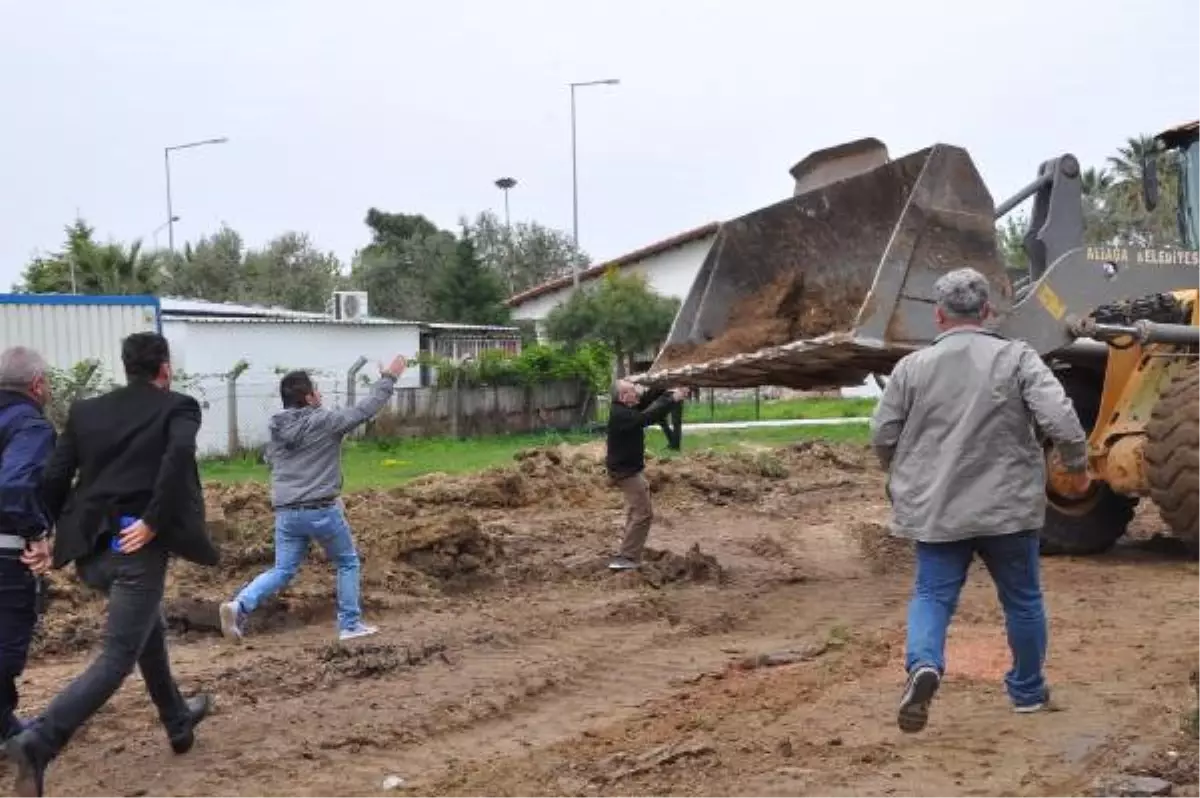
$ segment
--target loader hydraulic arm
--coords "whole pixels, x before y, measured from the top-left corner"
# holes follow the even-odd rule
[[[1064,348],[1078,337],[1090,337],[1089,332],[1117,335],[1113,325],[1090,325],[1084,321],[1090,313],[1101,306],[1152,295],[1196,288],[1200,281],[1200,252],[1193,250],[1078,247],[1069,251],[1050,265],[1028,292],[1000,322],[999,331],[1008,336],[1025,340],[1040,354],[1046,355]],[[1153,324],[1135,326],[1119,331],[1119,335],[1152,336],[1142,339],[1178,343],[1197,343],[1195,326]]]
[[[1072,322],[1070,329],[1071,335],[1123,346],[1130,341],[1142,344],[1200,345],[1200,327],[1183,324],[1166,324],[1140,320],[1131,325],[1098,323],[1093,319],[1088,318]]]

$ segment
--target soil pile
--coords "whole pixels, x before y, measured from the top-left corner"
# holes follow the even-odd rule
[[[882,574],[901,568],[910,568],[913,561],[913,543],[909,540],[892,536],[886,525],[872,522],[861,522],[851,528],[850,533],[859,547],[864,558],[873,572]]]
[[[517,453],[512,465],[467,475],[430,474],[394,489],[360,491],[343,498],[362,564],[363,601],[367,607],[384,609],[409,601],[483,588],[494,582],[578,577],[577,569],[563,562],[564,552],[585,552],[612,537],[612,513],[620,511],[621,499],[606,475],[601,445],[538,447]],[[657,510],[702,511],[705,506],[763,506],[767,496],[784,497],[816,487],[862,478],[871,461],[865,449],[812,442],[781,449],[740,449],[723,452],[706,451],[668,459],[649,458],[646,472]],[[223,552],[220,568],[202,568],[178,561],[171,569],[166,600],[168,622],[175,634],[218,634],[217,606],[274,561],[274,519],[267,486],[249,483],[205,486],[208,530]],[[67,570],[54,573],[48,582],[49,607],[34,647],[40,654],[66,654],[94,644],[101,632],[101,598]],[[248,630],[289,627],[331,614],[334,587],[324,567],[305,567],[286,592],[254,613]],[[650,584],[721,581],[723,572],[715,558],[695,548],[682,555],[664,551],[648,551],[643,575]],[[317,565],[327,558],[315,545],[310,558]]]
[[[781,275],[758,291],[736,302],[730,310],[728,326],[722,334],[702,344],[675,344],[665,349],[660,357],[662,368],[672,368],[756,351],[760,349],[849,329],[853,324],[862,300],[830,302],[820,289],[806,280],[806,273],[802,270],[794,270]]]

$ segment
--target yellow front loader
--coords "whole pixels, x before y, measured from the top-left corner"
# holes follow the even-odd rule
[[[865,139],[814,153],[795,166],[795,196],[723,224],[675,321],[666,345],[642,383],[715,387],[789,386],[799,388],[850,387],[875,374],[886,374],[899,357],[934,340],[932,285],[947,270],[971,265],[991,281],[1000,333],[1026,341],[1046,359],[1066,388],[1089,434],[1092,487],[1084,497],[1069,497],[1052,454],[1046,468],[1049,506],[1042,541],[1043,554],[1088,554],[1108,550],[1125,531],[1138,500],[1149,496],[1174,536],[1196,549],[1200,388],[1198,381],[1200,253],[1197,249],[1198,124],[1193,122],[1159,135],[1166,156],[1179,165],[1179,241],[1169,245],[1085,247],[1081,168],[1069,153],[1041,164],[1036,181],[996,206],[967,152],[942,143],[892,161],[879,140]],[[1035,201],[1025,242],[1030,272],[1014,280],[998,253],[994,221],[1031,196]],[[1147,164],[1145,194],[1149,206],[1158,200],[1156,163]]]

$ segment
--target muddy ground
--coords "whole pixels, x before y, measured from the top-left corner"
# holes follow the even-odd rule
[[[1017,717],[1008,709],[1000,682],[1007,658],[998,606],[987,579],[976,573],[965,592],[949,643],[949,674],[926,733],[904,737],[894,728],[911,554],[881,533],[886,514],[879,477],[862,449],[809,444],[789,449],[687,457],[648,468],[658,514],[645,573],[612,576],[603,568],[622,521],[618,494],[606,485],[595,447],[533,451],[508,468],[470,477],[431,476],[399,489],[359,494],[346,500],[364,558],[364,592],[368,618],[384,627],[379,636],[344,647],[334,643],[332,579],[317,557],[280,601],[256,614],[246,644],[231,646],[216,635],[216,604],[269,562],[270,512],[261,487],[211,488],[210,518],[227,560],[216,572],[176,565],[168,593],[176,669],[185,691],[211,690],[218,704],[191,755],[173,757],[136,676],[79,736],[50,771],[49,795],[65,795],[648,794],[846,795],[1081,794],[1120,774],[1154,775],[1172,783],[1175,794],[1196,794],[1197,566],[1163,547],[1130,544],[1103,558],[1043,562],[1053,635],[1048,670],[1062,712]],[[23,680],[24,711],[34,711],[82,665],[97,636],[100,604],[60,573],[36,660]],[[1149,513],[1139,520],[1143,536],[1158,526]]]

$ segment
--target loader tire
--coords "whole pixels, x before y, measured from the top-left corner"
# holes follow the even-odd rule
[[[1133,517],[1137,500],[1114,492],[1105,482],[1095,482],[1086,497],[1070,499],[1048,495],[1045,520],[1040,537],[1040,553],[1045,556],[1063,555],[1082,556],[1101,554],[1111,549],[1124,534]],[[1057,375],[1074,407],[1082,425],[1089,434],[1096,421],[1102,389],[1102,378],[1084,372],[1068,371]]]
[[[1195,553],[1200,539],[1198,504],[1200,500],[1200,383],[1200,370],[1194,361],[1168,384],[1156,403],[1146,427],[1147,439],[1145,453],[1150,494],[1163,520],[1175,536],[1181,540]]]

